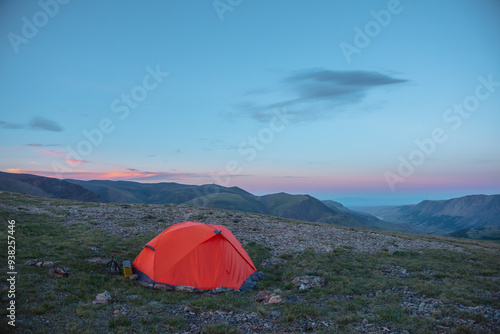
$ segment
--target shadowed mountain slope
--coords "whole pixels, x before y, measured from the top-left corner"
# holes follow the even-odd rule
[[[0,190],[14,192],[43,197],[66,199],[90,202],[107,202],[106,200],[93,192],[79,185],[62,180],[34,175],[28,174],[17,174],[0,172]]]
[[[471,195],[462,197],[445,200],[426,200],[414,205],[358,208],[360,210],[372,214],[385,221],[396,223],[403,223],[411,225],[418,229],[423,233],[431,234],[446,235],[460,230],[477,229],[487,226],[500,226],[500,195]]]

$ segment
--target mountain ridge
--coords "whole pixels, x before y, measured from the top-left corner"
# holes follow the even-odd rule
[[[470,195],[444,200],[425,200],[417,204],[398,206],[370,207],[359,207],[358,210],[369,213],[376,216],[380,219],[389,222],[395,222],[408,224],[426,234],[450,235],[458,231],[476,230],[488,226],[500,226],[500,195],[488,195],[480,194],[478,195]]]
[[[0,190],[19,192],[37,196],[73,199],[79,198],[83,201],[126,203],[167,204],[180,204],[263,214],[292,219],[313,222],[320,222],[351,227],[380,229],[376,226],[377,218],[365,214],[357,215],[349,211],[343,211],[336,208],[327,206],[319,200],[309,195],[293,195],[284,193],[270,194],[262,196],[256,196],[238,187],[225,187],[214,184],[198,185],[186,185],[172,182],[152,183],[142,183],[130,181],[93,180],[87,181],[69,179],[61,180],[26,174],[1,173]],[[32,185],[22,185],[23,180],[27,180],[33,184],[41,180],[46,183],[49,181],[59,186],[58,191],[47,192]],[[66,189],[85,194],[79,197]],[[14,179],[19,185],[15,187],[10,185]]]
[[[91,191],[79,185],[62,180],[29,174],[20,174],[0,172],[0,190],[22,193],[43,197],[76,200],[76,201],[97,202],[106,202],[108,201]]]
[[[258,196],[238,187],[225,187],[214,184],[196,185],[188,185],[171,182],[151,183],[142,183],[131,181],[94,180],[86,181],[70,179],[63,180],[28,174],[19,174],[0,172],[0,190],[23,193],[43,197],[58,198],[92,202],[138,203],[151,204],[178,204],[263,214],[284,218],[313,222],[319,222],[357,228],[376,229],[419,234],[454,235],[463,237],[478,236],[485,238],[497,238],[497,226],[500,227],[500,195],[471,195],[445,200],[425,200],[417,204],[398,206],[370,207],[360,207],[354,211],[335,201],[329,200],[322,201],[308,194],[296,195],[288,194],[283,192]]]

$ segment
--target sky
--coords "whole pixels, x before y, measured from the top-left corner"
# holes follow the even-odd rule
[[[0,171],[26,173],[66,179],[97,179],[237,186],[257,195],[280,192],[312,195],[320,199],[336,199],[347,205],[388,205],[416,203],[425,199],[445,199],[472,194],[500,194],[500,1],[490,0],[400,0],[369,1],[253,0],[206,0],[126,1],[39,0],[0,2]]]

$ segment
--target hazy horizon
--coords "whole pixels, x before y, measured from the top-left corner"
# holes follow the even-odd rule
[[[214,184],[239,187],[257,195],[281,192],[312,195],[317,198],[383,205],[414,204],[425,199],[446,199],[473,194],[500,194],[500,23],[500,4],[496,1],[423,1],[397,0],[311,3],[306,1],[156,1],[141,3],[42,0],[0,3],[1,58],[0,170],[60,178],[126,180],[141,182],[176,182],[186,184]]]

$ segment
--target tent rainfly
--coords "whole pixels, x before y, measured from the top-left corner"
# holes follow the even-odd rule
[[[210,290],[221,287],[239,290],[250,290],[264,276],[257,271],[251,259],[240,243],[226,227],[219,225],[211,225],[194,222],[186,222],[173,225],[162,232],[146,244],[144,248],[134,261],[132,265],[134,273],[138,274],[138,279],[153,284],[159,283],[173,286],[190,286],[200,290]]]

